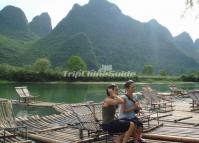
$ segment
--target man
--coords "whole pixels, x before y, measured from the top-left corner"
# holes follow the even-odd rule
[[[130,81],[125,82],[124,86],[125,90],[125,94],[121,96],[124,100],[124,104],[119,105],[119,119],[120,119],[133,122],[136,126],[137,127],[135,137],[134,135],[135,140],[134,143],[147,143],[141,138],[142,128],[143,130],[143,125],[141,121],[136,117],[136,115],[139,111],[141,109],[138,102],[136,101],[135,100],[134,94],[135,90],[135,84],[133,80],[128,80]]]

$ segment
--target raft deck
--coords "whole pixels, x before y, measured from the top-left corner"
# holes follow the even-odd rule
[[[161,126],[149,131],[150,132],[143,133],[143,137],[147,140],[148,143],[168,143],[172,142],[177,143],[184,142],[199,143],[199,113],[195,112],[191,112],[190,104],[191,100],[187,98],[182,100],[176,100],[174,103],[174,110],[169,112],[159,113],[159,119]],[[17,118],[17,123],[20,125],[24,125],[28,127],[28,136],[33,139],[41,142],[58,143],[91,142],[101,143],[106,141],[95,141],[92,137],[88,137],[87,131],[83,131],[83,139],[80,139],[80,130],[75,126],[78,121],[69,114],[65,113],[66,114],[56,114],[45,116],[39,116],[37,115],[29,117],[23,117]],[[154,122],[153,120],[149,122]],[[111,140],[107,142],[112,142]],[[50,105],[53,106],[54,104]],[[41,104],[38,105],[41,106]]]

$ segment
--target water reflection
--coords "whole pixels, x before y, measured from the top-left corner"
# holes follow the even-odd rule
[[[55,109],[44,107],[34,107],[30,106],[18,105],[13,105],[13,110],[16,117],[25,117],[33,115],[48,115],[57,113],[57,111],[53,110]]]

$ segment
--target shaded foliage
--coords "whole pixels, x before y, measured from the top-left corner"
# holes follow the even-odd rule
[[[144,65],[144,68],[142,73],[146,75],[152,75],[153,73],[153,65]]]
[[[51,65],[49,60],[46,58],[40,58],[36,60],[32,67],[33,67],[33,70],[37,72],[44,72],[49,70],[50,66]]]
[[[187,75],[182,75],[181,77],[182,81],[189,82],[199,82],[199,76],[198,76],[194,74],[185,74]]]
[[[161,75],[159,76],[165,76],[169,74],[164,70],[160,70],[159,74]]]
[[[88,70],[87,69],[87,65],[86,64],[81,57],[77,56],[71,56],[68,61],[68,70],[71,71]]]

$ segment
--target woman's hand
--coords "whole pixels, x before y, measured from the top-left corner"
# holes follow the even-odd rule
[[[117,96],[116,92],[112,89],[108,89],[110,95],[115,98]]]

